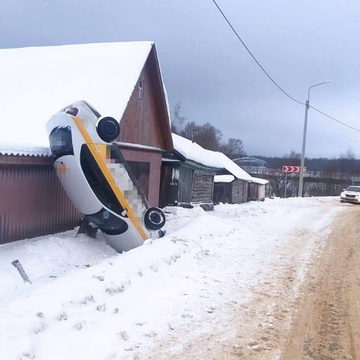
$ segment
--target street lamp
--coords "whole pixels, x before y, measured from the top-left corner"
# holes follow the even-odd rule
[[[318,83],[313,85],[309,87],[308,92],[308,96],[305,105],[305,117],[304,121],[303,140],[302,145],[301,164],[299,181],[298,196],[301,197],[303,196],[303,180],[304,172],[305,152],[306,138],[307,126],[308,112],[310,105],[309,100],[310,102],[310,92],[312,88],[325,84],[330,83],[330,81],[323,81],[325,82]]]

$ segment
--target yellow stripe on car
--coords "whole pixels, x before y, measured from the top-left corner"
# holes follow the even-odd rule
[[[136,216],[133,209],[129,203],[121,190],[117,185],[111,173],[106,164],[106,160],[104,157],[102,144],[95,144],[92,140],[86,129],[83,124],[80,118],[76,117],[72,117],[75,123],[83,137],[91,152],[94,158],[101,170],[109,184],[123,208],[127,211],[128,216],[132,222],[139,233],[143,240],[147,239],[148,237],[141,224],[139,220]]]

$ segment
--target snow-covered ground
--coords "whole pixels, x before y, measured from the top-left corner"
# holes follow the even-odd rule
[[[300,247],[301,252],[294,282],[300,284],[308,262],[326,237],[332,220],[344,207],[334,198],[308,198],[304,199],[276,199],[237,205],[218,205],[213,212],[205,212],[201,209],[168,208],[167,236],[161,239],[146,241],[143,246],[123,254],[117,254],[100,239],[91,239],[82,235],[75,238],[75,231],[0,246],[0,359],[149,359],[146,354],[179,329],[187,329],[186,334],[176,342],[171,351],[177,351],[188,338],[212,332],[228,315],[227,304],[232,303],[238,307],[249,304],[266,279],[270,279],[272,273],[281,273],[288,262],[296,260],[286,256],[286,249]],[[19,259],[33,284],[24,283],[10,262]],[[298,245],[296,239],[307,230],[317,235]]]

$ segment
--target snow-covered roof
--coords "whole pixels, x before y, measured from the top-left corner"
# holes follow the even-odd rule
[[[263,185],[267,185],[265,184],[269,183],[269,181],[265,179],[254,177],[252,177],[252,182],[258,184]]]
[[[103,43],[45,47],[35,47],[0,50],[0,96],[1,100],[0,113],[0,145],[8,150],[15,149],[14,144],[20,144],[30,151],[34,146],[48,146],[48,139],[45,130],[45,124],[50,117],[65,106],[79,100],[85,100],[91,104],[103,115],[110,115],[120,120],[154,43],[152,42],[120,42],[118,43]]]
[[[223,153],[209,150],[205,149],[196,143],[189,140],[176,134],[173,134],[174,147],[176,151],[177,151],[187,159],[203,165],[215,168],[221,169],[225,169],[239,179],[250,181],[252,180],[252,177],[245,171],[241,168],[225,155]]]
[[[215,175],[214,178],[214,182],[217,183],[230,183],[235,180],[235,177],[232,175]]]
[[[23,156],[50,157],[51,155],[50,149],[47,147],[43,147],[27,146],[12,144],[12,145],[8,147],[0,144],[0,154],[5,155],[18,155]]]

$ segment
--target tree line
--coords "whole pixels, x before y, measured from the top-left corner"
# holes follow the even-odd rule
[[[172,123],[172,132],[195,142],[208,150],[219,151],[223,153],[232,159],[245,156],[244,146],[242,140],[238,138],[230,138],[224,142],[223,135],[220,129],[217,128],[208,122],[202,125],[198,124],[193,121],[188,121],[187,118],[182,115],[181,106],[179,102],[174,107]]]
[[[307,171],[319,171],[325,173],[339,173],[356,174],[360,174],[360,160],[356,158],[354,153],[349,149],[345,153],[341,154],[336,158],[305,158],[305,164]],[[301,154],[292,150],[289,154],[285,154],[285,155],[281,157],[277,157],[255,156],[258,158],[266,161],[266,167],[272,169],[280,169],[283,165],[287,165],[300,166],[301,160]]]

